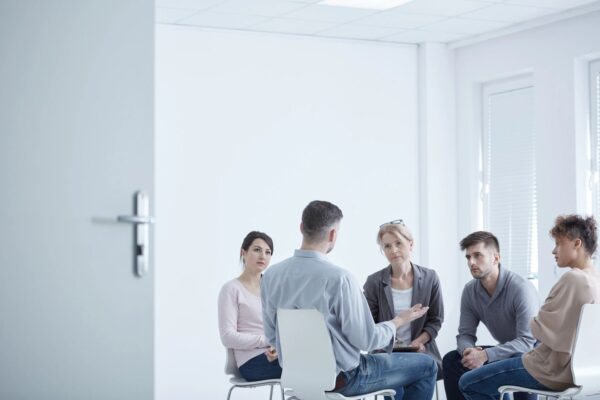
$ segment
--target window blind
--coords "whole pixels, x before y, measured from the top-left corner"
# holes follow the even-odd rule
[[[517,82],[509,83],[486,85],[484,89],[484,99],[483,175],[483,201],[484,227],[498,237],[500,244],[501,262],[503,266],[512,270],[525,278],[537,278],[537,210],[536,187],[536,164],[533,101],[533,86]]]
[[[597,218],[600,214],[600,187],[599,183],[600,169],[600,59],[590,63],[590,74],[589,78],[590,86],[590,133],[591,155],[591,176],[590,187],[592,190],[592,212]],[[598,262],[598,257],[595,261]]]

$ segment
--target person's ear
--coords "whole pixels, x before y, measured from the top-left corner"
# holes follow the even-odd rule
[[[329,232],[329,241],[334,243],[337,237],[337,230],[336,228],[332,228]]]
[[[300,231],[303,235],[304,233],[304,229],[302,221],[300,224]]]
[[[582,247],[583,243],[581,239],[582,238],[576,238],[574,241],[574,247],[577,249],[581,247]]]

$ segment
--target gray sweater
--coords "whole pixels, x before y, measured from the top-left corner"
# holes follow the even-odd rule
[[[460,355],[466,348],[476,346],[476,333],[480,320],[485,325],[491,334],[500,344],[486,349],[489,362],[506,359],[518,354],[526,353],[532,349],[536,341],[530,330],[530,325],[539,308],[539,298],[532,284],[518,275],[499,266],[499,274],[497,286],[492,296],[489,295],[479,280],[474,279],[466,284],[462,292],[459,331],[457,338],[457,349]]]

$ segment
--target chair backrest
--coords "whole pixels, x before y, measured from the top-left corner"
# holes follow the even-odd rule
[[[227,348],[226,349],[226,354],[225,373],[229,375],[231,375],[237,378],[241,378],[241,375],[239,371],[238,367],[236,363],[234,354],[233,349]]]
[[[323,316],[319,311],[313,309],[301,310],[279,309],[277,313],[277,326],[279,337],[282,366],[282,373],[281,382],[284,387],[293,389],[295,396],[303,400],[318,400],[325,399],[325,391],[333,390],[336,378],[336,363],[333,351],[330,335]]]
[[[587,395],[593,393],[600,393],[600,364],[598,347],[600,347],[600,343],[598,339],[600,331],[600,304],[584,304],[581,310],[572,357],[572,362],[571,367],[575,384],[582,387],[582,391],[578,395]]]

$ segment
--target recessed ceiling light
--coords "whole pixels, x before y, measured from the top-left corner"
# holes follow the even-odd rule
[[[415,0],[321,0],[318,4],[331,6],[335,6],[348,7],[369,9],[382,10],[390,9],[411,2]]]

